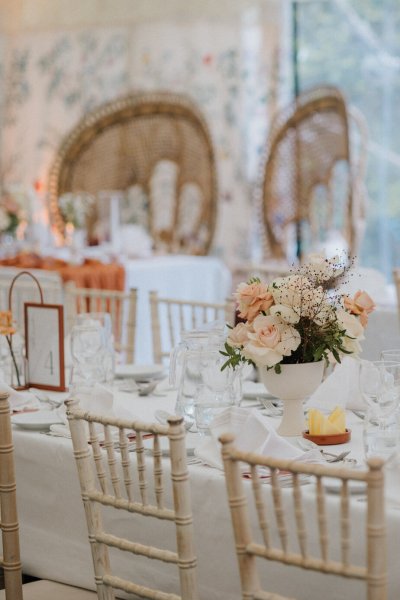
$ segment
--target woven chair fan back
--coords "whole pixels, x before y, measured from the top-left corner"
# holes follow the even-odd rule
[[[351,252],[354,246],[354,233],[352,209],[352,171],[350,162],[349,131],[345,100],[339,91],[332,87],[312,89],[302,94],[285,110],[278,114],[272,123],[267,151],[263,160],[263,165],[258,192],[265,231],[266,255],[286,259],[287,227],[294,224],[298,227],[306,224],[311,243],[319,242],[326,232],[333,229],[338,230],[346,241]],[[336,169],[341,169],[338,177]],[[303,238],[303,251],[306,244]]]
[[[65,225],[59,209],[58,198],[66,192],[86,192],[96,197],[100,192],[111,190],[126,191],[133,188],[140,189],[146,205],[147,225],[154,242],[155,248],[166,251],[202,255],[208,252],[214,231],[216,212],[216,177],[213,147],[206,123],[198,108],[185,96],[161,92],[157,93],[137,93],[105,105],[86,116],[63,142],[50,174],[50,198],[52,219],[63,234]],[[169,190],[163,181],[157,186],[155,181],[160,165],[169,165]],[[88,224],[89,230],[93,225],[94,215]],[[97,196],[96,204],[101,201]]]

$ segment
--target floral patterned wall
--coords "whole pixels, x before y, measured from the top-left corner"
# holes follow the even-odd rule
[[[48,173],[56,151],[63,138],[85,113],[105,102],[136,89],[161,89],[187,93],[200,105],[209,124],[216,151],[219,181],[219,198],[218,223],[213,252],[229,260],[252,257],[255,236],[252,194],[261,150],[265,142],[270,118],[287,93],[287,52],[282,44],[284,21],[282,13],[261,17],[259,9],[249,9],[243,15],[223,21],[207,20],[149,22],[127,27],[93,28],[76,31],[54,31],[16,34],[8,37],[5,46],[0,44],[0,76],[3,80],[1,156],[1,174],[5,183],[17,183],[36,188],[36,209],[45,221],[46,188]]]

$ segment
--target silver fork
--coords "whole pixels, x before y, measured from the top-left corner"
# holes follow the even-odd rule
[[[274,405],[272,401],[261,397],[259,399],[262,404],[264,408],[267,412],[269,416],[273,417],[277,417],[282,416],[283,412],[283,409],[279,407]]]

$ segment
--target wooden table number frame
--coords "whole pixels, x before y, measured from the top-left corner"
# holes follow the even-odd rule
[[[36,388],[57,391],[65,391],[64,346],[64,318],[62,305],[56,305],[32,303],[25,303],[24,307],[25,315],[25,329],[26,355],[28,362],[28,371],[29,385]]]

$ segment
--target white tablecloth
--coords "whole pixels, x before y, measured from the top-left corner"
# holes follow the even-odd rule
[[[20,523],[22,556],[24,571],[38,577],[55,578],[63,582],[93,589],[93,572],[84,516],[70,440],[42,435],[38,432],[24,431],[14,428],[18,500]],[[199,569],[200,597],[205,600],[237,600],[241,597],[229,510],[227,503],[224,478],[221,472],[201,465],[193,465],[189,467],[191,480],[196,549]],[[303,600],[319,600],[323,597],[335,600],[365,597],[364,584],[284,566],[271,562],[262,565],[262,578],[266,588]],[[121,573],[133,577],[138,584],[154,584],[167,591],[178,593],[177,571],[172,566],[149,560],[145,561],[118,553],[118,564]],[[174,532],[171,525],[118,512],[112,517],[117,532],[143,543],[161,544],[173,549]],[[400,533],[400,502],[398,508],[389,506],[387,516],[389,579],[389,600],[397,600],[400,578],[398,571],[398,540]],[[174,393],[164,397],[148,397],[141,399],[131,394],[118,393],[117,402],[144,420],[151,418],[158,407],[171,411],[174,401]],[[365,553],[364,534],[365,502],[354,496],[351,503],[352,545],[352,558],[363,562]],[[350,448],[354,457],[362,458],[361,440],[362,420],[349,413],[348,425],[354,430],[351,444],[333,448],[338,451]],[[330,534],[330,542],[337,541],[338,523],[335,517],[340,499],[335,495],[327,495]],[[312,494],[311,486],[304,485],[302,489],[308,523],[312,518],[311,500]],[[292,489],[282,489],[290,505]],[[193,435],[189,433],[188,446],[193,445]],[[269,494],[269,485],[262,488]],[[167,502],[172,501],[167,490]],[[295,529],[289,525],[290,532]]]
[[[369,317],[369,321],[365,333],[365,339],[362,343],[362,353],[361,357],[368,360],[379,360],[381,351],[387,349],[400,349],[400,330],[397,306],[378,307]]]
[[[231,275],[226,266],[218,259],[214,257],[174,256],[163,256],[146,259],[129,260],[125,263],[127,288],[138,288],[138,296],[136,340],[136,357],[135,362],[143,364],[153,363],[149,302],[148,296],[150,291],[157,291],[160,295],[177,299],[217,303],[223,303],[231,291]]]

